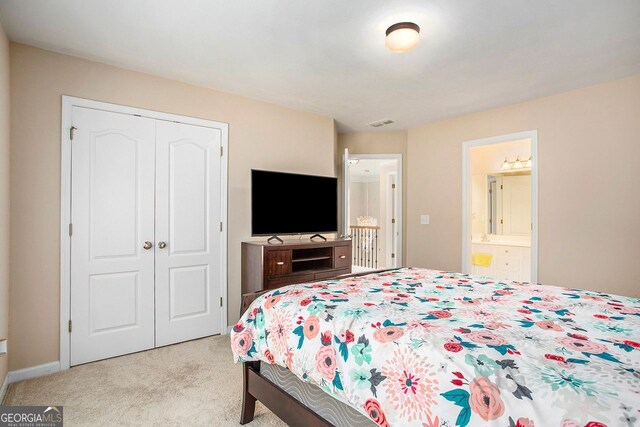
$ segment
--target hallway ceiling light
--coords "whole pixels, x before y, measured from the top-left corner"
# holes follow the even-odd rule
[[[402,53],[411,50],[418,44],[419,38],[420,28],[417,24],[410,22],[401,22],[390,26],[386,31],[386,39],[385,43],[388,49],[394,52]]]

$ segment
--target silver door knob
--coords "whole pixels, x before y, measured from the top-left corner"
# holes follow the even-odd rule
[[[146,241],[143,246],[144,249],[147,250],[151,249],[153,246],[153,245],[150,241]]]
[[[162,241],[158,243],[158,247],[161,249],[163,249],[167,246],[166,242]]]

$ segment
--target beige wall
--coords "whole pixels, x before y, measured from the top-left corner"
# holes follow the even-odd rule
[[[335,128],[332,119],[216,91],[50,52],[19,44],[11,44],[11,134],[12,140],[11,167],[11,232],[12,275],[11,288],[11,370],[59,360],[59,305],[60,151],[61,95],[69,95],[229,123],[229,291],[229,323],[234,323],[239,316],[240,298],[240,242],[250,236],[250,168],[260,168],[328,175],[334,175]]]
[[[408,130],[408,235],[408,264],[457,271],[461,268],[462,145],[464,141],[534,129],[538,129],[539,173],[539,282],[595,290],[639,297],[640,289],[637,279],[640,275],[640,148],[640,76],[625,79],[427,125]],[[419,225],[419,214],[430,214],[431,225]]]
[[[342,162],[342,154],[346,148],[352,154],[402,154],[403,179],[403,222],[404,226],[403,233],[403,264],[408,266],[407,261],[407,199],[408,168],[407,153],[407,131],[383,131],[379,132],[362,132],[342,133],[338,134],[337,150],[340,156],[338,162],[340,166]],[[337,174],[341,175],[342,167]]]
[[[10,170],[9,166],[10,108],[10,44],[1,26],[0,27],[0,339],[8,338],[9,305],[9,196]],[[0,388],[3,383],[7,372],[8,356],[0,356]]]

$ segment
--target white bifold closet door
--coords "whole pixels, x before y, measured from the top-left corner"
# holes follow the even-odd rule
[[[73,107],[72,117],[75,134],[72,144],[71,220],[72,224],[71,251],[71,366],[221,332],[220,283],[220,221],[221,189],[220,130],[80,107]]]

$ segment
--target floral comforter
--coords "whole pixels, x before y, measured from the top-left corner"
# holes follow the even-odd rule
[[[345,279],[290,286],[265,294],[256,300],[233,329],[231,343],[236,362],[259,360],[286,367],[304,381],[312,382],[336,398],[364,413],[380,426],[465,426],[469,425],[530,426],[623,426],[640,424],[640,300],[595,292],[514,282],[495,282],[465,275],[411,268]]]

